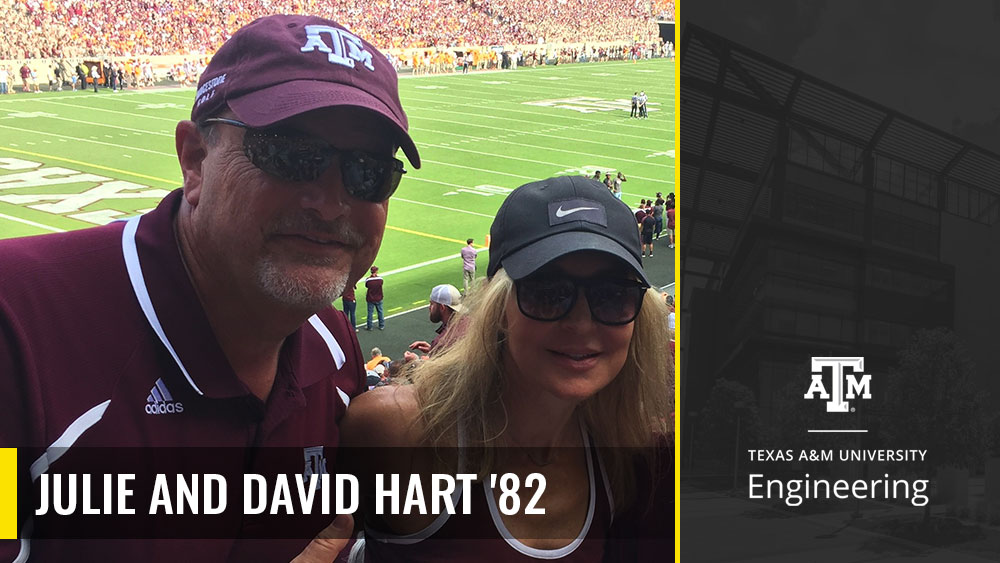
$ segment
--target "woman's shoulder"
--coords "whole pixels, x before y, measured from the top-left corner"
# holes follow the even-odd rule
[[[420,445],[423,435],[418,398],[415,387],[411,385],[388,385],[368,391],[354,398],[340,424],[342,445],[349,447],[410,447]]]

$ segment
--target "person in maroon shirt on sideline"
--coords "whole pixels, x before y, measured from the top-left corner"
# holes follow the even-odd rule
[[[351,284],[346,286],[342,295],[342,299],[343,311],[352,327],[356,327],[356,310],[357,306],[356,299],[356,284]],[[357,332],[357,328],[355,328],[355,332]]]
[[[334,473],[342,419],[351,400],[365,388],[364,362],[353,327],[330,304],[361,277],[375,259],[384,232],[388,202],[404,171],[394,154],[400,147],[414,168],[421,164],[398,96],[396,72],[375,48],[332,21],[308,16],[269,16],[241,28],[219,49],[201,78],[190,120],[177,123],[175,141],[184,184],[146,215],[87,230],[0,241],[0,447],[19,448],[19,484],[26,491],[44,474],[88,473],[86,452],[101,446],[148,456],[165,447],[197,447],[205,454],[187,453],[189,463],[217,451],[238,450],[239,473],[259,472],[259,461],[289,451],[273,461],[284,474]],[[353,524],[348,516],[313,518],[292,536],[275,536],[270,526],[240,513],[226,534],[208,536],[116,537],[117,527],[90,537],[51,534],[44,520],[26,518],[33,506],[20,506],[19,540],[0,540],[0,561],[268,561],[330,561],[344,544]]]
[[[371,331],[373,324],[373,311],[376,311],[378,316],[378,326],[379,330],[384,330],[385,324],[383,313],[383,279],[378,274],[378,266],[372,266],[370,270],[370,276],[365,280],[367,309],[366,326],[366,330]]]

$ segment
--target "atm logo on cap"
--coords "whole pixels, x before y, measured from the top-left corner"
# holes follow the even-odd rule
[[[311,52],[317,50],[328,54],[328,62],[354,68],[356,62],[362,63],[367,69],[374,71],[372,54],[366,50],[360,38],[343,29],[320,25],[307,25],[303,27],[307,33],[306,44],[301,48],[301,52]],[[323,40],[322,34],[328,35],[329,43]]]
[[[548,203],[550,227],[572,221],[586,221],[607,227],[606,211],[604,205],[596,201],[584,199],[573,199]]]

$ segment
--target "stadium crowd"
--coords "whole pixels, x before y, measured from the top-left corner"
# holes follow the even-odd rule
[[[400,48],[576,42],[629,41],[650,42],[658,33],[653,17],[666,9],[663,2],[606,2],[598,0],[377,0],[366,2],[303,0],[205,0],[201,2],[175,2],[171,0],[5,0],[0,3],[0,19],[5,22],[4,33],[0,34],[0,59],[108,56],[145,56],[179,54],[203,55],[214,52],[234,30],[264,15],[279,13],[308,13],[336,19],[380,48]],[[672,15],[673,2],[666,2]]]

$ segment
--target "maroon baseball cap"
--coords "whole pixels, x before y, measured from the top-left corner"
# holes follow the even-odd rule
[[[408,122],[399,100],[396,70],[377,49],[336,22],[315,16],[289,15],[274,15],[258,19],[238,30],[217,52],[200,78],[191,117],[196,122],[217,114],[228,105],[237,118],[253,127],[266,127],[285,119],[314,109],[338,106],[353,106],[370,110],[389,120],[398,132],[398,142],[413,167],[420,168],[419,154],[408,132]]]

